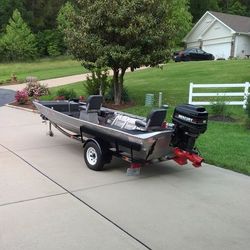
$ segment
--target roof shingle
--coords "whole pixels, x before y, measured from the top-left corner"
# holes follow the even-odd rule
[[[224,23],[232,29],[237,32],[242,33],[250,33],[250,17],[235,15],[222,13],[213,11],[209,11],[209,12]]]

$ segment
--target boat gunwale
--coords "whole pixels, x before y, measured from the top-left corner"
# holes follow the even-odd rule
[[[141,131],[139,130],[137,131],[142,133],[140,134],[135,134],[126,132],[130,130],[123,131],[126,129],[120,129],[103,125],[99,124],[97,124],[87,121],[71,116],[48,107],[41,103],[46,101],[39,102],[35,101],[33,103],[36,105],[41,106],[41,107],[46,109],[46,110],[55,112],[59,114],[68,118],[73,119],[77,121],[80,121],[88,125],[94,126],[106,129],[111,131],[115,131],[119,133],[123,133],[125,135],[136,138],[137,139],[146,140],[151,137],[156,136],[161,134],[172,133],[174,132],[174,129],[170,128],[164,129],[160,131]],[[128,116],[131,115],[126,113],[106,108],[105,108],[111,111],[114,111],[120,114],[121,113]],[[79,128],[75,126],[74,127],[80,131],[80,126]],[[142,135],[149,135],[145,137],[143,137],[139,136]],[[70,126],[72,126],[72,124],[68,123]],[[58,101],[54,103],[59,103],[59,101]],[[40,111],[39,109],[39,113],[43,113]],[[133,116],[136,117],[140,118],[138,117],[140,116]],[[140,117],[141,118],[146,118],[144,117]],[[50,122],[54,122],[54,123],[56,122],[52,121]]]

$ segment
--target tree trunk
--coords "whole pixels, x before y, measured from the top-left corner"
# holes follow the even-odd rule
[[[125,70],[126,72],[126,68],[122,68],[120,72],[120,69],[113,69],[113,76],[114,92],[114,99],[115,105],[120,105],[122,100],[121,101],[122,95],[123,85]]]
[[[119,105],[120,104],[119,93],[119,69],[113,69],[113,81],[114,95],[114,99],[115,105]]]

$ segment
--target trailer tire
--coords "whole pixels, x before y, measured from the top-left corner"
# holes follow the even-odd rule
[[[90,141],[86,143],[84,147],[84,159],[87,166],[92,170],[99,171],[103,170],[103,167],[105,163],[105,157],[104,152],[102,148],[97,142],[93,141]]]

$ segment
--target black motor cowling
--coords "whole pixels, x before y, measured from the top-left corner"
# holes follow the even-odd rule
[[[205,108],[200,106],[196,106],[189,104],[184,104],[176,107],[174,111],[172,122],[174,123],[175,127],[175,131],[173,135],[171,143],[173,147],[178,147],[183,150],[190,152],[194,152],[194,148],[195,142],[199,135],[205,132],[207,128],[208,114]]]

